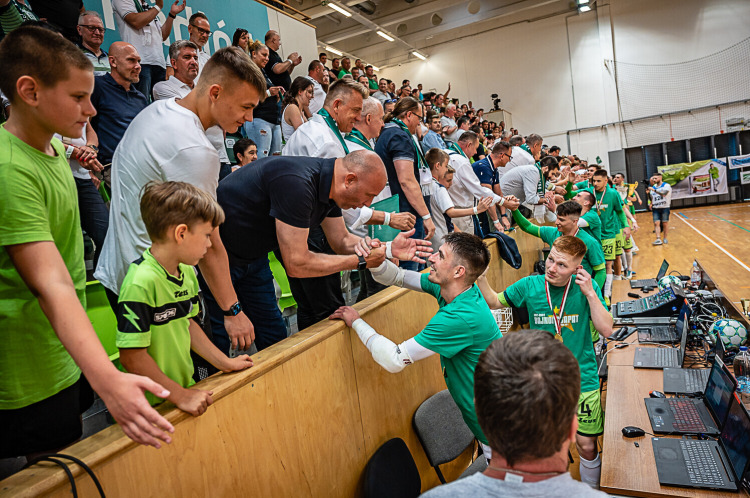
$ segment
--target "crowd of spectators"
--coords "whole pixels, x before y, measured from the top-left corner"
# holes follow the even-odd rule
[[[79,404],[69,402],[95,390],[130,437],[146,445],[169,441],[170,425],[146,404],[141,392],[148,390],[151,405],[166,399],[197,416],[212,403],[209,392],[191,389],[193,370],[183,362],[192,348],[218,369],[232,371],[253,365],[247,355],[283,340],[288,332],[278,307],[268,256],[272,251],[285,268],[296,303],[300,330],[330,316],[356,323],[342,296],[342,275],[358,269],[361,300],[394,283],[434,294],[443,308],[443,289],[454,289],[454,297],[477,283],[488,262],[462,263],[465,272],[430,287],[413,271],[474,258],[483,237],[520,228],[583,263],[584,276],[572,276],[586,297],[608,303],[613,278],[632,276],[633,201],[641,202],[621,174],[612,181],[603,167],[544,144],[544,138],[485,118],[484,111],[443,93],[429,92],[405,78],[398,87],[358,59],[328,59],[325,53],[307,64],[307,76],[290,77],[303,60],[296,51],[282,59],[280,34],[271,29],[260,42],[238,27],[231,44],[210,56],[205,48],[211,32],[208,16],[198,11],[188,19],[189,39],[172,42],[166,60],[161,47],[186,1],[171,3],[164,25],[157,18],[164,4],[113,0],[113,11],[122,39],[102,50],[104,28],[100,14],[75,5],[77,25],[42,22],[22,0],[0,0],[0,58],[6,74],[0,78],[8,121],[0,131],[0,143],[30,164],[45,164],[60,153],[73,176],[78,202],[66,202],[70,187],[61,172],[48,165],[46,193],[59,188],[66,196],[31,196],[38,205],[22,206],[29,183],[6,167],[0,179],[6,191],[0,211],[16,218],[0,231],[0,245],[16,247],[0,263],[0,271],[13,275],[14,283],[0,285],[0,292],[21,292],[25,311],[49,318],[31,326],[44,346],[32,355],[45,358],[37,386],[26,386],[17,374],[1,383],[0,413],[8,428],[15,428],[32,413],[37,422],[55,426],[43,417],[67,415],[69,427],[61,434],[18,435],[2,456],[27,455],[67,444],[80,437]],[[152,379],[112,372],[78,301],[84,281],[80,228],[93,240],[95,276],[103,285],[118,321],[117,341],[126,371]],[[599,481],[594,429],[578,442],[590,485]],[[667,243],[668,187],[656,177],[650,190],[658,204],[663,243]],[[416,360],[437,352],[448,356],[437,334],[409,346]],[[387,244],[368,237],[368,225],[391,227],[400,233]],[[25,343],[5,343],[2,354],[17,361],[31,361]],[[155,337],[169,323],[183,336],[174,345]],[[463,403],[465,417],[490,452],[469,403]],[[0,322],[19,323],[20,313],[0,307]],[[180,365],[164,351],[172,346],[187,354]],[[579,344],[587,356],[599,332],[592,326],[592,340]],[[606,321],[596,307],[597,327],[606,336]],[[70,319],[59,317],[60,306],[77,309]],[[398,209],[377,208],[396,194]],[[227,154],[226,134],[241,134]],[[71,343],[71,331],[81,329],[86,336]],[[209,314],[198,327],[196,307]],[[0,167],[17,160],[0,153]],[[19,234],[13,228],[25,224],[36,229]],[[508,300],[489,299],[488,304],[508,305]],[[485,347],[500,334],[484,336]],[[76,47],[59,34],[75,38]],[[451,236],[459,231],[474,238]],[[39,257],[48,262],[35,269]]]

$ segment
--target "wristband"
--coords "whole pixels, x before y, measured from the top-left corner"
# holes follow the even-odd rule
[[[498,219],[499,220],[494,220],[493,223],[495,225],[497,225],[501,223],[502,222]]]
[[[431,214],[427,213],[429,214],[422,216],[422,219],[426,221],[427,220],[431,219]]]
[[[386,226],[390,226],[391,215],[392,214],[388,212],[384,212],[384,218],[385,216],[384,223],[382,223]]]
[[[65,145],[65,153],[66,159],[70,159],[75,149],[75,147],[71,145]]]
[[[478,210],[477,206],[474,206],[473,209],[473,213],[474,215],[478,215]]]
[[[503,206],[505,202],[505,198],[503,197],[501,197],[501,200],[497,203],[499,206]]]
[[[157,10],[157,14],[159,11],[160,13],[162,9],[157,5],[153,5],[155,6],[151,7]]]
[[[386,248],[385,255],[386,259],[391,259],[394,257],[392,251],[392,241],[388,241],[390,242],[386,242]]]
[[[169,18],[176,19],[176,15],[174,15],[174,14],[170,12],[168,15]]]

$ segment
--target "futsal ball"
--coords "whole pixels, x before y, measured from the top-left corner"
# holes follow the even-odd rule
[[[663,277],[658,281],[658,286],[660,290],[669,289],[671,284],[679,288],[683,287],[682,286],[682,282],[677,276],[673,275],[667,275]]]
[[[747,340],[747,330],[741,323],[733,319],[719,319],[713,323],[709,329],[709,333],[715,337],[719,335],[724,345],[725,349],[737,349]]]

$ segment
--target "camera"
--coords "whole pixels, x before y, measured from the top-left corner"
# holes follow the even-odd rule
[[[496,93],[491,94],[491,96],[493,103],[493,110],[500,110],[500,104],[501,100]]]

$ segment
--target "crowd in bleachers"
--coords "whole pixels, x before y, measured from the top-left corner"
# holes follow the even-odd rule
[[[600,405],[589,384],[594,342],[612,332],[606,317],[613,279],[632,277],[634,202],[641,201],[621,174],[612,180],[604,168],[545,144],[543,137],[485,119],[484,111],[443,93],[428,92],[404,78],[399,87],[358,60],[320,58],[307,63],[307,76],[290,77],[303,61],[297,51],[282,59],[280,33],[270,30],[260,42],[238,27],[231,45],[209,56],[204,47],[211,33],[208,16],[198,11],[188,21],[189,40],[174,41],[166,58],[161,47],[186,2],[111,1],[121,39],[102,50],[104,27],[99,13],[88,11],[43,21],[21,0],[0,0],[0,82],[7,121],[0,130],[0,212],[4,221],[0,233],[0,323],[6,331],[26,330],[28,334],[9,334],[0,349],[0,430],[7,442],[0,457],[29,456],[63,447],[81,437],[80,416],[96,391],[127,435],[143,444],[169,443],[172,426],[150,407],[167,399],[191,414],[201,415],[213,401],[209,391],[192,388],[196,376],[191,349],[216,370],[227,372],[251,367],[250,354],[283,340],[289,332],[278,307],[269,254],[283,264],[295,299],[300,330],[328,317],[345,320],[359,335],[378,362],[391,372],[437,352],[454,366],[446,366],[448,387],[488,456],[494,439],[484,437],[473,408],[473,369],[482,351],[500,335],[488,308],[507,306],[535,308],[524,296],[546,296],[555,319],[530,324],[557,334],[577,357],[590,420],[578,413],[582,479],[596,486],[600,463],[594,439],[601,432]],[[434,294],[441,308],[432,325],[399,347],[371,329],[344,301],[341,278],[357,269],[361,300],[392,284]],[[540,238],[552,247],[547,274],[495,293],[482,277],[490,258],[481,240],[518,229]],[[93,241],[94,277],[103,284],[115,315],[121,368],[117,371],[102,349],[84,311],[86,278],[82,231]],[[561,322],[571,282],[576,282],[569,301],[580,308],[586,339],[563,337]],[[668,213],[668,192],[657,178],[651,194]],[[371,226],[390,227],[394,234],[388,242],[367,236]],[[468,347],[454,337],[460,315]],[[56,26],[51,22],[75,17],[78,23]],[[227,135],[236,137],[228,154]]]

